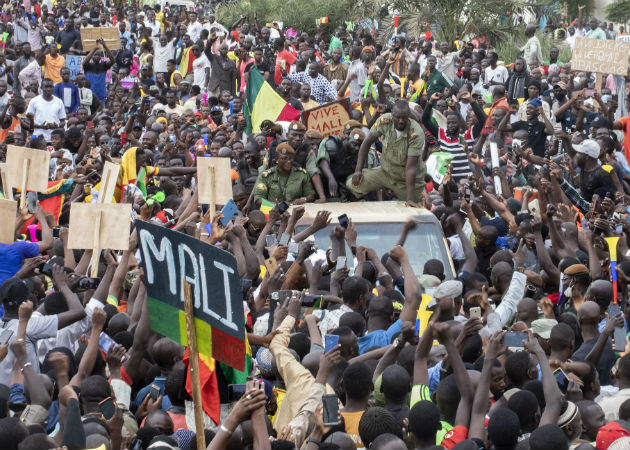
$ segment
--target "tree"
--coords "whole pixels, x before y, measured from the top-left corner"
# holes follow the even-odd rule
[[[606,6],[605,11],[607,20],[617,23],[628,23],[630,20],[630,0],[617,0],[612,3]]]

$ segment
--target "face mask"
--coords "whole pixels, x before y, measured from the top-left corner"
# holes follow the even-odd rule
[[[518,139],[513,139],[512,145],[515,146],[519,146],[517,147],[522,148],[523,142],[522,140]]]
[[[572,287],[570,286],[564,290],[564,296],[568,298],[570,298],[572,294]]]

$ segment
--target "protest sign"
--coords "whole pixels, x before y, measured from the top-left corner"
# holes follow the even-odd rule
[[[114,196],[115,189],[120,169],[120,165],[106,161],[103,170],[103,174],[101,178],[101,186],[98,198],[98,203],[111,203]]]
[[[231,169],[230,158],[208,157],[201,157],[197,159],[197,179],[199,192],[198,201],[201,204],[210,204],[211,215],[214,213],[214,207],[216,204],[225,205],[232,197]]]
[[[15,227],[17,208],[17,202],[12,200],[0,199],[0,244],[13,244],[15,241]]]
[[[115,50],[120,49],[120,38],[118,29],[114,27],[97,27],[93,28],[81,28],[81,36],[83,51],[90,51],[96,47],[100,47],[100,44],[95,43],[97,40],[102,39],[110,50]]]
[[[26,191],[46,192],[48,188],[48,176],[50,164],[50,154],[48,151],[8,145],[6,160],[6,170],[8,181],[8,186],[21,189],[20,204],[20,210],[26,205]]]
[[[628,59],[630,51],[630,43],[617,40],[604,40],[581,37],[576,37],[571,62],[571,69],[574,71],[581,71],[622,75],[626,75],[628,67]]]
[[[145,274],[151,326],[153,330],[183,345],[187,345],[186,324],[184,308],[185,300],[185,282],[189,283],[192,288],[197,346],[200,354],[211,356],[237,370],[244,371],[245,357],[245,341],[243,299],[241,283],[234,257],[228,252],[184,234],[160,226],[137,220],[136,224],[138,237],[138,245],[142,258],[141,264]]]
[[[5,198],[9,200],[13,200],[13,194],[12,187],[9,185],[7,172],[6,163],[0,163],[0,177],[2,180],[2,192]]]
[[[335,134],[343,136],[343,124],[351,119],[350,108],[350,104],[348,99],[344,99],[333,102],[302,112],[302,120],[305,124],[307,129],[316,129],[325,137]]]
[[[70,78],[73,79],[82,72],[82,67],[84,56],[76,55],[70,55],[65,55],[66,66],[70,71]]]

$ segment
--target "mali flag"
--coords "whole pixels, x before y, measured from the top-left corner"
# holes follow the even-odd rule
[[[212,357],[198,353],[199,371],[199,375],[202,394],[202,406],[203,410],[213,421],[216,425],[220,423],[220,412],[221,414],[220,399],[218,389],[218,384],[216,376],[216,362]],[[188,393],[192,398],[192,384],[189,367],[189,361],[190,357],[188,348],[186,348],[183,360],[187,368],[186,387]]]
[[[274,203],[267,201],[269,200],[262,199],[262,201],[260,207],[260,211],[263,212],[267,221],[269,220],[269,213],[273,208],[275,205]]]
[[[273,122],[299,120],[300,116],[300,111],[294,108],[285,101],[264,79],[264,78],[257,69],[252,68],[250,72],[249,79],[246,89],[243,107],[243,113],[246,123],[245,133],[249,134],[260,132],[260,124],[265,120],[270,120]]]

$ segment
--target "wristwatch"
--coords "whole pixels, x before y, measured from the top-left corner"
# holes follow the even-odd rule
[[[404,346],[404,341],[399,338],[401,337],[397,337],[393,342],[392,344],[395,348],[399,350],[403,348]]]

